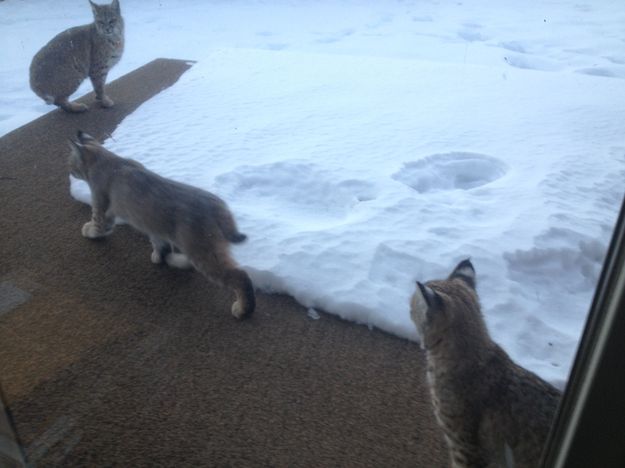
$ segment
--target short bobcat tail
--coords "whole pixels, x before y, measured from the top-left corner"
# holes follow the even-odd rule
[[[236,244],[244,242],[248,238],[244,233],[239,232],[234,219],[232,215],[225,206],[218,219],[218,224],[225,238],[230,242]]]
[[[247,238],[248,237],[244,234],[239,232],[232,232],[234,233],[225,234],[228,241],[229,241],[236,244],[244,242]]]

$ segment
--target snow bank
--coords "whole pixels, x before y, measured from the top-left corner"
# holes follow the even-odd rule
[[[526,2],[321,1],[317,2],[257,1],[214,2],[165,0],[151,3],[122,0],[127,29],[126,55],[110,75],[111,80],[159,56],[199,61],[175,86],[148,102],[124,122],[106,145],[123,156],[136,158],[160,174],[217,192],[229,203],[250,241],[235,248],[235,254],[262,290],[288,292],[313,311],[319,309],[411,339],[417,338],[408,316],[408,300],[416,281],[446,276],[457,261],[470,256],[477,268],[479,293],[492,335],[516,360],[557,384],[566,380],[621,200],[625,173],[625,136],[622,123],[625,107],[625,54],[622,38],[625,10],[619,2],[578,3],[574,0],[528,6]],[[56,2],[0,2],[0,32],[4,46],[0,51],[0,135],[49,110],[28,88],[28,66],[34,53],[61,29],[91,21],[89,5],[64,0]],[[85,186],[72,181],[72,194],[85,202],[89,197]],[[87,82],[77,93],[90,90]]]
[[[107,146],[118,153],[137,159],[156,172],[213,191],[227,200],[250,242],[233,251],[260,289],[291,294],[306,307],[316,308],[414,340],[417,336],[408,315],[408,302],[415,281],[445,276],[461,258],[471,257],[478,272],[479,291],[493,336],[520,362],[555,382],[565,380],[601,266],[603,254],[618,207],[625,168],[619,117],[625,109],[623,81],[565,73],[546,74],[519,69],[511,70],[475,65],[456,65],[414,60],[220,48],[207,53],[177,84],[127,118]]]

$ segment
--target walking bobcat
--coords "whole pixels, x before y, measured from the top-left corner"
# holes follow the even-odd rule
[[[82,112],[87,110],[87,105],[80,103],[72,103],[68,99],[78,88],[87,76],[90,78],[98,101],[102,107],[111,107],[114,103],[104,92],[104,86],[109,70],[120,61],[124,47],[124,24],[118,0],[114,0],[110,5],[97,5],[90,1],[94,17],[94,23],[69,29],[60,33],[47,43],[34,57],[30,66],[30,85],[32,90],[48,104],[54,104],[69,112]]]
[[[469,259],[459,263],[447,279],[418,283],[411,300],[411,318],[416,326],[427,361],[427,378],[437,420],[442,429],[451,453],[452,467],[481,467],[512,466],[518,468],[538,466],[546,439],[561,395],[559,391],[533,373],[515,364],[501,347],[491,340],[481,313],[475,286],[475,271]]]
[[[91,136],[79,130],[76,141],[70,140],[71,154],[69,159],[70,171],[73,176],[88,182],[92,196],[92,219],[82,227],[82,236],[89,238],[99,238],[109,235],[113,230],[116,215],[138,230],[148,235],[153,247],[151,259],[154,263],[166,262],[169,266],[180,267],[193,266],[204,275],[234,290],[237,297],[230,310],[236,318],[243,318],[252,314],[255,308],[255,297],[253,285],[246,272],[237,267],[229,252],[229,244],[243,242],[247,237],[238,231],[235,221],[225,202],[215,195],[200,189],[164,178],[150,171],[138,162],[118,156],[107,150]]]

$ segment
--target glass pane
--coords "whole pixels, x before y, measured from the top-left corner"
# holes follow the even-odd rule
[[[0,184],[4,240],[0,249],[0,382],[27,457],[34,464],[135,463],[311,465],[403,465],[418,460],[426,466],[446,466],[459,436],[468,446],[456,452],[459,463],[534,463],[560,394],[564,390],[624,192],[625,11],[619,2],[487,2],[355,1],[115,2],[101,5],[69,1],[26,2],[0,1],[0,136]],[[506,424],[539,434],[529,447],[511,441],[525,438]],[[505,420],[505,404],[514,407],[515,421]]]

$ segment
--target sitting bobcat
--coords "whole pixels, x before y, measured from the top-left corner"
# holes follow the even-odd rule
[[[451,453],[452,467],[483,467],[512,466],[516,468],[537,467],[561,396],[559,391],[533,373],[517,365],[490,337],[481,313],[475,286],[475,271],[469,259],[460,262],[446,280],[431,281],[425,284],[418,283],[411,300],[411,318],[416,326],[427,361],[427,378],[437,420],[442,429]]]
[[[247,237],[238,231],[232,215],[224,201],[215,195],[200,189],[164,178],[150,171],[138,162],[118,156],[107,150],[89,134],[79,131],[75,142],[70,140],[71,154],[69,160],[70,172],[75,177],[86,181],[90,187],[92,198],[92,219],[82,227],[82,236],[89,238],[99,238],[112,233],[116,215],[140,231],[148,235],[154,248],[151,257],[152,262],[159,263],[165,260],[170,266],[179,267],[193,266],[208,278],[213,279],[234,290],[237,298],[230,309],[236,318],[243,318],[252,314],[255,308],[255,297],[253,285],[247,273],[238,267],[229,254],[229,244],[243,242]]]
[[[111,107],[113,102],[104,92],[104,86],[109,70],[118,63],[122,55],[124,46],[124,24],[118,0],[114,0],[110,5],[97,5],[90,1],[94,17],[92,24],[71,28],[58,34],[35,55],[30,66],[30,85],[32,90],[48,104],[54,104],[69,112],[84,112],[88,107],[81,103],[70,103],[69,98],[88,75],[91,80],[97,99],[102,107]]]

